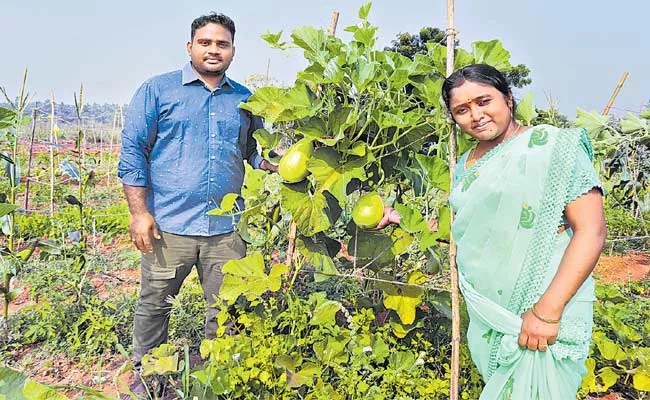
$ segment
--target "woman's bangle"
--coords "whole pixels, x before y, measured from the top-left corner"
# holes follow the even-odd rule
[[[560,321],[560,319],[553,319],[547,318],[539,314],[535,308],[537,304],[536,302],[530,309],[533,315],[540,320],[546,323],[551,324],[558,324]]]

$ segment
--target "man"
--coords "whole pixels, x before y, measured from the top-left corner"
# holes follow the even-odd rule
[[[135,314],[133,348],[135,361],[139,363],[144,354],[167,340],[170,305],[165,298],[177,295],[184,280],[195,264],[207,303],[205,335],[213,339],[217,329],[216,316],[218,309],[211,307],[222,281],[221,267],[229,260],[243,258],[246,250],[245,243],[234,230],[232,217],[207,216],[206,212],[219,205],[223,196],[231,192],[239,193],[243,182],[245,159],[255,168],[276,171],[276,167],[258,155],[252,133],[262,126],[262,121],[236,106],[250,96],[250,91],[227,77],[226,72],[235,54],[234,40],[235,30],[234,22],[228,16],[213,13],[196,19],[192,22],[190,40],[186,47],[191,61],[180,70],[157,76],[145,82],[136,92],[126,114],[126,122],[122,135],[122,148],[118,170],[129,206],[131,216],[130,231],[132,242],[142,253],[141,291]],[[243,207],[241,197],[238,206]]]

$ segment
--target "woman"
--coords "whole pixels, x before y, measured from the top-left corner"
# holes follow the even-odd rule
[[[546,125],[528,127],[518,124],[514,118],[515,102],[505,77],[492,66],[477,64],[465,67],[451,75],[443,84],[443,97],[452,118],[463,131],[478,140],[478,144],[460,158],[450,202],[456,213],[452,230],[457,246],[457,261],[461,289],[466,301],[470,319],[467,335],[471,355],[486,383],[480,399],[553,400],[575,399],[582,377],[586,372],[584,365],[589,349],[593,320],[594,283],[590,275],[602,250],[606,235],[600,184],[592,163],[592,148],[584,129],[560,129]],[[380,226],[399,222],[399,215],[388,207]]]

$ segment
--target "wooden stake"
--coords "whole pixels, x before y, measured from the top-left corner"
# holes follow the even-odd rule
[[[31,136],[28,157],[28,162],[26,178],[26,185],[24,203],[24,208],[26,212],[29,208],[29,195],[31,175],[31,170],[33,154],[33,150],[35,134],[37,117],[37,110],[35,107],[32,111],[32,123]]]
[[[451,367],[450,400],[458,400],[459,392],[460,352],[460,303],[458,271],[456,261],[456,245],[452,234],[450,232],[450,244],[449,251],[451,282],[452,324],[452,341],[451,346],[452,350]],[[447,76],[451,75],[454,71],[454,60],[456,32],[454,26],[454,0],[448,0],[447,17],[447,61],[446,70]],[[450,128],[448,159],[450,174],[451,187],[453,187],[457,148],[455,125],[453,123]],[[451,223],[453,224],[454,218],[454,214],[452,210],[451,215]]]
[[[268,86],[269,82],[270,65],[271,59],[269,58],[268,57],[267,64],[265,79],[265,85]]]
[[[337,25],[340,13],[338,11],[334,11],[331,18],[330,25],[328,30],[330,35],[334,36],[336,32]]]
[[[604,110],[603,111],[603,115],[608,115],[612,106],[622,87],[627,78],[628,78],[629,74],[628,72],[625,72],[622,76],[612,95],[609,100]]]
[[[49,203],[50,215],[52,216],[54,212],[54,173],[55,175],[54,166],[54,150],[53,143],[55,143],[55,136],[54,132],[55,126],[55,101],[54,92],[52,92],[51,99],[51,112],[50,135],[49,139],[50,141],[49,151],[50,161],[50,205]]]
[[[285,264],[289,266],[293,264],[294,253],[295,249],[295,243],[297,232],[297,226],[294,220],[292,219],[290,224],[289,233],[289,240],[287,250],[287,254]],[[341,14],[337,11],[334,11],[333,13],[328,31],[330,35],[334,36],[335,34],[339,16]],[[319,95],[321,91],[321,86],[319,86],[317,91],[317,95]]]

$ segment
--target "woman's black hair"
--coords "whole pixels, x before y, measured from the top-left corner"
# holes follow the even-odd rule
[[[442,96],[448,110],[451,114],[450,99],[452,89],[460,87],[465,81],[469,81],[489,85],[500,91],[505,97],[508,102],[512,98],[512,112],[514,116],[516,108],[515,100],[512,95],[512,91],[504,75],[498,69],[486,64],[474,64],[463,67],[451,74],[444,82],[442,88]]]

